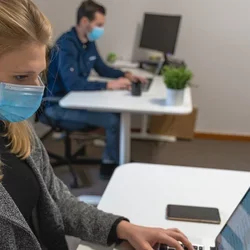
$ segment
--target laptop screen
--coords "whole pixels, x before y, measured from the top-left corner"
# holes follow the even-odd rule
[[[249,250],[250,248],[250,188],[247,193],[242,200],[221,232],[217,238],[216,242],[216,246],[218,250]]]

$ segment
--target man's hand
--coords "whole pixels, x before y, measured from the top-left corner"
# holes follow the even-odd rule
[[[138,82],[138,81],[142,83],[147,83],[147,79],[142,77],[133,75],[131,72],[127,72],[126,74],[125,72],[125,77],[131,81],[132,82]]]
[[[131,81],[129,79],[125,78],[119,78],[119,79],[111,81],[107,83],[107,89],[112,90],[128,89],[132,88],[131,87]]]
[[[167,230],[155,228],[149,228],[145,227],[137,226],[123,220],[117,227],[117,235],[119,239],[126,240],[137,250],[153,250],[153,247],[159,243],[161,244],[165,244],[171,247],[176,248],[176,250],[183,250],[179,242],[183,243],[189,250],[193,250],[192,245],[187,238],[182,232],[177,229],[169,229]]]

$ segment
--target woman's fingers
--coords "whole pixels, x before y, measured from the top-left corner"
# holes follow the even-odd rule
[[[135,250],[154,250],[148,242],[144,242],[142,243],[137,247],[139,248]]]
[[[179,242],[183,243],[185,247],[186,247],[190,250],[193,250],[193,247],[191,243],[187,238],[186,236],[181,233],[173,231],[171,231],[171,230],[166,233],[166,234],[174,239]]]
[[[182,234],[185,238],[188,238],[185,234],[178,229],[176,228],[171,229],[165,230],[168,231],[166,232],[171,231]]]
[[[159,237],[158,242],[162,244],[165,244],[176,249],[177,250],[183,250],[183,249],[178,241],[170,235],[166,233],[162,233]],[[189,249],[192,250],[194,249]]]

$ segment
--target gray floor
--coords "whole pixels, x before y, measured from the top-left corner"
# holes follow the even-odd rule
[[[176,165],[210,168],[250,171],[250,143],[246,142],[239,142],[207,140],[197,140],[191,141],[179,141],[175,143],[163,143],[139,141],[132,141],[132,161],[139,162]],[[75,166],[80,176],[85,171],[89,177],[92,183],[90,187],[74,190],[71,191],[76,195],[102,195],[108,183],[99,179],[98,166]],[[56,174],[67,184],[69,184],[71,179],[67,167],[62,167],[55,170]],[[62,152],[62,145],[61,141],[55,141],[50,139],[45,142],[45,146],[51,150],[56,148],[55,152],[59,153]],[[88,152],[89,156],[100,157],[103,148],[89,147]]]

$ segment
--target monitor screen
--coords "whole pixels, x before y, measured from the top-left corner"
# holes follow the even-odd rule
[[[242,200],[219,235],[216,241],[216,249],[221,250],[243,250],[250,249],[250,188],[247,193]]]
[[[181,18],[181,16],[169,16],[163,15],[147,14],[146,12],[144,19],[144,24],[141,38],[140,47],[154,50],[163,52],[169,54],[174,54],[177,40],[178,34]]]

